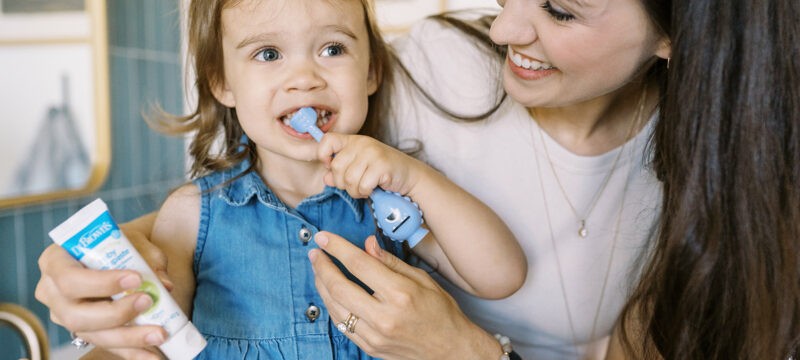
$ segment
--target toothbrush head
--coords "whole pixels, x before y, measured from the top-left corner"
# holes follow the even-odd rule
[[[316,125],[317,113],[313,108],[305,107],[300,109],[294,114],[290,120],[290,126],[296,131],[300,133],[310,133],[317,142],[321,141],[323,133]]]

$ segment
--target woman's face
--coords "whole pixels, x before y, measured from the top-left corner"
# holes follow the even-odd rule
[[[669,56],[668,41],[659,36],[639,0],[497,0],[503,9],[491,27],[490,36],[495,43],[508,46],[508,54],[503,73],[504,87],[510,96],[527,107],[562,107],[590,101],[606,96],[613,96],[615,92],[639,74],[646,62],[656,56],[664,58]]]

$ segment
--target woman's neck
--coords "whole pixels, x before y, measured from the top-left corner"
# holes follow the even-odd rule
[[[260,150],[259,155],[260,162],[257,170],[260,176],[278,198],[287,205],[294,208],[304,199],[312,195],[320,193],[324,189],[323,176],[327,171],[319,161],[301,161],[266,152]]]
[[[602,154],[620,146],[637,134],[644,126],[657,105],[658,97],[658,90],[656,85],[648,86],[646,92],[640,83],[633,83],[611,94],[565,107],[551,108],[529,108],[529,113],[542,129],[563,147],[575,154],[585,156],[594,156]]]

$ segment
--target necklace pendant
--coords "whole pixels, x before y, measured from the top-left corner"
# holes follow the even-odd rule
[[[586,238],[588,235],[588,230],[585,225],[585,220],[581,220],[580,222],[580,226],[578,230],[578,235],[582,238]]]

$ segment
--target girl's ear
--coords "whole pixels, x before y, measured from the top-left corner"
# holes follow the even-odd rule
[[[367,84],[368,95],[373,95],[377,90],[382,80],[378,72],[374,63],[370,62],[368,75]]]
[[[222,81],[222,84],[216,85],[211,85],[213,95],[218,101],[227,107],[234,108],[236,104],[235,98],[226,81]]]
[[[658,57],[665,60],[671,58],[671,42],[666,36],[659,41],[655,54]]]

